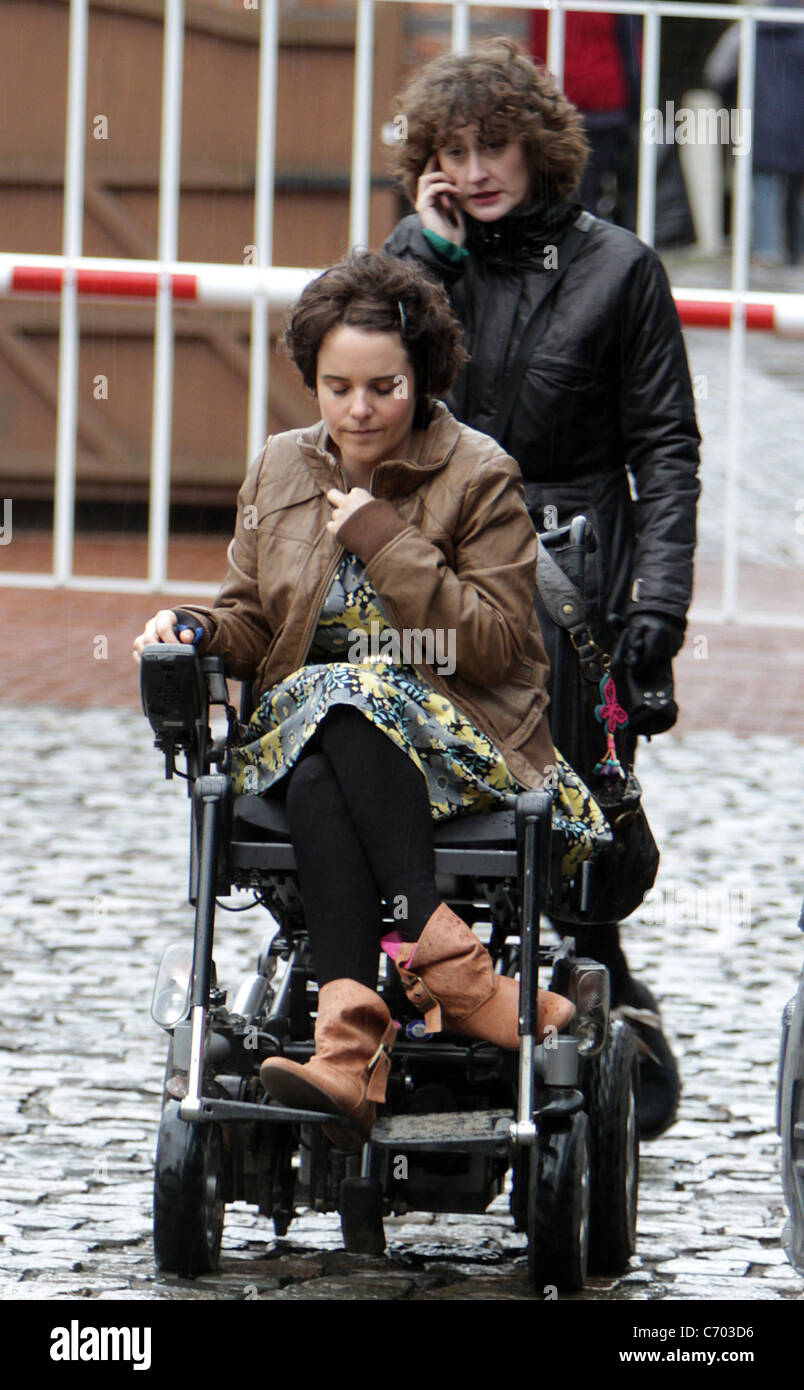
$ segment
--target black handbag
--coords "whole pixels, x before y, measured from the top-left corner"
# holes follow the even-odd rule
[[[549,916],[559,922],[579,925],[620,921],[636,910],[656,880],[660,856],[641,801],[641,787],[629,759],[616,749],[615,734],[626,727],[629,717],[619,704],[609,656],[594,640],[587,623],[580,556],[594,544],[590,526],[583,517],[576,517],[568,528],[539,538],[538,586],[541,603],[574,653],[577,677],[574,713],[585,727],[600,730],[593,756],[578,756],[588,742],[579,737],[574,748],[559,748],[589,788],[611,830],[611,840],[581,865],[574,878],[567,880],[555,872],[551,877]],[[573,575],[571,579],[554,556],[560,556]],[[566,539],[564,549],[554,543]]]
[[[655,882],[660,855],[641,802],[641,786],[632,769],[627,769],[623,786],[616,790],[590,788],[612,831],[612,842],[601,849],[594,860],[585,862],[576,878],[567,883],[563,881],[556,901],[549,906],[550,915],[558,921],[576,924],[621,922],[638,908]]]

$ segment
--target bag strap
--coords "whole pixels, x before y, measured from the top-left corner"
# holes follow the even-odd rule
[[[567,631],[577,654],[583,676],[589,683],[598,684],[608,668],[610,658],[595,642],[587,623],[585,599],[579,589],[567,576],[544,545],[541,538],[537,536],[538,546],[537,569],[537,585],[540,598],[550,618],[559,626]]]
[[[627,799],[631,769],[624,768],[617,751],[615,737],[616,729],[628,723],[628,714],[618,702],[615,682],[611,675],[609,655],[595,642],[586,620],[586,606],[583,594],[560,567],[537,534],[537,584],[539,596],[550,618],[567,632],[577,656],[582,677],[589,685],[599,689],[599,703],[595,704],[594,713],[596,720],[603,725],[606,736],[606,753],[593,769],[593,774],[600,774],[600,780],[609,779],[606,789],[609,800],[607,814],[615,803],[622,810]],[[637,807],[641,789],[634,778],[634,789]],[[612,801],[612,788],[616,784],[616,793]],[[626,791],[618,784],[624,782]]]
[[[548,301],[583,243],[584,237],[596,220],[591,214],[582,211],[566,233],[558,247],[559,266],[553,271],[544,270],[539,287],[539,298],[524,329],[517,355],[505,380],[495,420],[489,432],[505,448],[505,437],[514,405],[518,396],[529,358],[547,312]]]

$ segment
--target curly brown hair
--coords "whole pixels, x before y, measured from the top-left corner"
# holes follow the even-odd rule
[[[411,203],[415,203],[417,183],[431,155],[445,146],[455,129],[477,122],[482,137],[499,142],[522,141],[529,164],[534,195],[557,199],[571,195],[579,180],[589,152],[581,114],[562,92],[552,75],[523,55],[515,41],[502,37],[488,41],[466,53],[444,55],[428,63],[413,77],[395,101],[395,124],[402,133],[392,155],[396,178]]]
[[[284,342],[308,389],[315,391],[318,353],[326,334],[341,323],[375,332],[399,334],[413,366],[415,393],[419,400],[429,395],[440,396],[446,392],[468,358],[463,346],[461,330],[442,287],[396,258],[381,252],[354,251],[307,285],[291,311]]]

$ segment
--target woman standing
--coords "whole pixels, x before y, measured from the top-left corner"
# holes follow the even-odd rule
[[[446,392],[464,359],[459,330],[442,289],[390,256],[363,254],[344,261],[307,286],[293,313],[286,342],[307,386],[318,395],[320,423],[271,438],[242,486],[226,578],[212,609],[193,606],[157,613],[134,644],[137,657],[146,643],[198,640],[199,652],[223,656],[229,675],[255,679],[256,708],[244,745],[233,755],[236,791],[284,792],[319,991],[315,1055],[306,1065],[269,1058],[260,1071],[267,1092],[288,1104],[350,1115],[356,1143],[368,1134],[384,1091],[394,1026],[376,987],[380,941],[432,1032],[445,1028],[511,1049],[518,1048],[518,984],[493,972],[491,959],[472,931],[439,898],[434,879],[433,820],[511,802],[519,789],[540,786],[557,757],[542,717],[547,669],[533,602],[536,543],[515,463],[492,441],[459,424],[431,394]],[[577,855],[587,854],[604,826],[594,803],[570,827]],[[574,1007],[560,995],[539,994],[539,1032],[566,1024]],[[382,937],[384,916],[399,905],[398,930]]]
[[[399,224],[384,248],[405,261],[426,267],[446,288],[463,328],[470,359],[448,399],[457,418],[493,436],[520,463],[528,508],[538,530],[558,528],[582,511],[592,522],[598,537],[598,551],[589,558],[585,584],[592,633],[608,652],[619,638],[619,657],[637,677],[653,683],[682,645],[692,582],[699,438],[685,350],[668,281],[657,255],[630,233],[582,213],[573,196],[588,154],[581,118],[548,74],[523,57],[510,40],[500,39],[466,54],[444,56],[419,71],[396,103],[406,137],[395,147],[399,180],[417,211]],[[573,929],[580,951],[603,961],[610,970],[614,1003],[630,1011],[650,1053],[641,1075],[643,1138],[658,1134],[673,1120],[679,1092],[677,1068],[659,1026],[655,999],[629,972],[615,923]],[[580,730],[561,726],[562,703],[550,708],[554,741],[585,776],[592,772],[576,758]],[[563,655],[544,630],[554,674]],[[624,756],[634,753],[635,737],[631,730]],[[643,712],[644,732],[658,732]]]

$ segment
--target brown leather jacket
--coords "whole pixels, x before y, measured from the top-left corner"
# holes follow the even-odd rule
[[[240,490],[236,530],[228,552],[228,572],[212,609],[184,604],[206,630],[198,651],[223,656],[228,674],[244,679],[254,678],[254,699],[304,665],[327,591],[344,551],[358,555],[391,625],[400,634],[425,630],[454,634],[455,673],[447,676],[428,664],[417,666],[418,673],[468,717],[501,751],[512,775],[527,787],[538,787],[555,757],[545,718],[547,663],[533,604],[536,567],[536,536],[524,503],[519,468],[492,439],[458,423],[439,401],[425,430],[414,431],[410,458],[383,462],[371,476],[374,499],[341,524],[336,540],[325,528],[332,511],[324,493],[333,486],[348,490],[338,463],[328,451],[324,424],[271,437]]]

